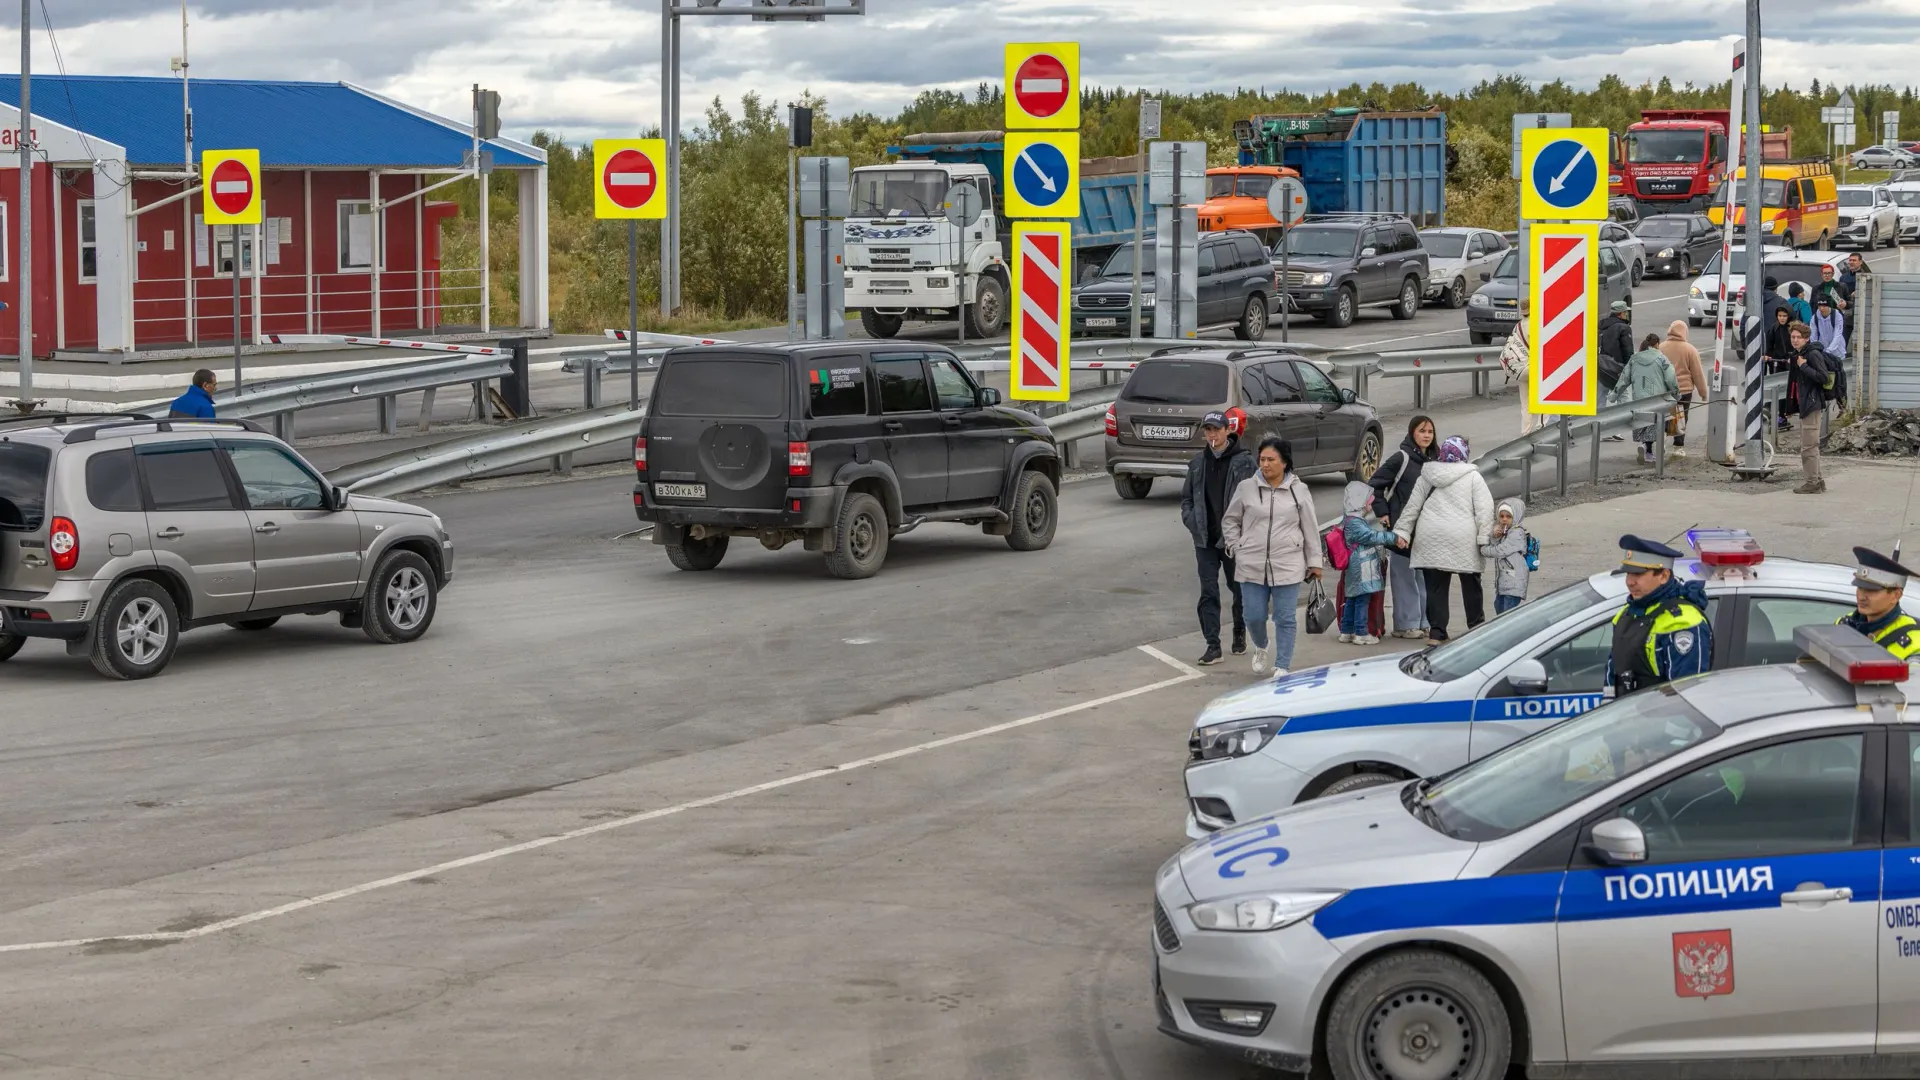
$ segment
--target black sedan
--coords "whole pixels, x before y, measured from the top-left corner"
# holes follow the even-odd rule
[[[1722,231],[1703,214],[1685,213],[1656,215],[1641,219],[1633,231],[1643,242],[1646,252],[1645,272],[1649,275],[1668,275],[1684,279],[1690,277],[1722,248]]]

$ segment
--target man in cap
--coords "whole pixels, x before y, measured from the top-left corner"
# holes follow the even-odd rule
[[[1602,321],[1598,336],[1599,355],[1598,378],[1602,395],[1611,393],[1628,361],[1636,351],[1631,324],[1631,307],[1625,300],[1615,300],[1610,307],[1610,315]]]
[[[1857,630],[1902,660],[1909,660],[1920,653],[1920,622],[1904,613],[1901,606],[1905,583],[1915,573],[1896,560],[1864,547],[1855,547],[1853,551],[1859,566],[1854,579],[1856,591],[1856,612],[1842,618],[1839,623]]]
[[[1239,444],[1237,416],[1232,422],[1224,412],[1211,411],[1202,418],[1201,431],[1207,446],[1190,461],[1182,492],[1181,516],[1194,541],[1201,590],[1197,613],[1207,647],[1198,662],[1205,667],[1222,661],[1219,578],[1224,571],[1232,602],[1232,651],[1237,655],[1245,653],[1246,635],[1241,593],[1234,576],[1234,560],[1223,548],[1222,519],[1237,485],[1255,474],[1254,456]]]
[[[1664,544],[1629,535],[1620,538],[1629,603],[1613,619],[1614,637],[1606,679],[1617,696],[1711,669],[1713,653],[1712,628],[1706,617],[1707,600],[1703,584],[1697,581],[1680,582],[1673,577],[1674,562],[1684,554]]]

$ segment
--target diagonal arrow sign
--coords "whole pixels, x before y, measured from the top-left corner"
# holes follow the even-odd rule
[[[1556,194],[1565,188],[1567,179],[1571,174],[1590,154],[1589,148],[1581,144],[1578,151],[1555,178],[1549,183],[1548,194]]]
[[[1038,177],[1044,190],[1050,193],[1056,192],[1056,186],[1051,176],[1038,165],[1031,156],[1030,148],[1021,150],[1019,160],[1031,168]]]

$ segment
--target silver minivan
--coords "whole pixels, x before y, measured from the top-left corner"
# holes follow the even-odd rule
[[[290,614],[333,614],[379,643],[411,642],[427,632],[440,592],[452,578],[453,544],[438,516],[404,503],[352,494],[332,484],[288,446],[247,421],[46,415],[0,420],[0,661],[13,657],[30,637],[65,641],[69,655],[86,655],[102,675],[123,679],[148,678],[166,667],[184,630],[216,624],[260,632]]]

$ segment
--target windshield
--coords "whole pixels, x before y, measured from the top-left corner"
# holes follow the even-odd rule
[[[1686,219],[1663,218],[1649,218],[1641,221],[1634,229],[1635,234],[1644,238],[1678,238],[1687,236],[1689,232],[1689,223]]]
[[[1415,677],[1437,682],[1451,681],[1478,670],[1516,646],[1599,603],[1603,597],[1586,582],[1578,582],[1523,605],[1439,646],[1408,657],[1401,662],[1402,670]]]
[[[1735,269],[1732,277],[1743,277],[1746,269],[1746,253],[1743,248],[1735,247],[1732,251],[1732,259]],[[1723,266],[1721,251],[1715,251],[1702,271],[1702,276],[1714,276],[1720,274]]]
[[[1840,206],[1857,207],[1873,205],[1873,196],[1871,190],[1865,189],[1840,188],[1838,193]]]
[[[1628,158],[1629,163],[1697,163],[1704,160],[1707,138],[1705,130],[1689,130],[1629,132],[1627,136]]]
[[[1465,234],[1432,232],[1419,234],[1422,245],[1432,258],[1450,259],[1462,257],[1465,247]]]
[[[1131,246],[1122,246],[1114,251],[1100,270],[1099,275],[1103,279],[1126,278],[1130,279],[1133,271],[1133,252]],[[1152,277],[1154,264],[1155,246],[1149,241],[1141,246],[1143,279]]]
[[[1502,259],[1492,276],[1496,279],[1516,279],[1518,272],[1518,248],[1510,248]]]
[[[1228,400],[1228,367],[1210,361],[1150,360],[1139,365],[1128,379],[1120,395],[1120,400],[1145,403],[1185,405],[1224,405]]]
[[[1894,190],[1892,194],[1894,201],[1900,206],[1906,208],[1920,208],[1920,190]]]
[[[946,173],[939,170],[910,170],[871,169],[855,171],[853,216],[868,217],[933,217],[943,213],[942,202],[950,181]]]
[[[1299,226],[1288,232],[1283,243],[1287,252],[1294,256],[1348,258],[1355,256],[1359,230],[1354,229]],[[1275,254],[1281,254],[1280,249],[1276,247]]]
[[[1778,208],[1783,206],[1785,199],[1785,181],[1762,178],[1761,189],[1763,201],[1766,207]],[[1725,181],[1714,197],[1714,203],[1723,206],[1727,203],[1728,191],[1728,184],[1737,185],[1734,197],[1737,205],[1743,207],[1747,204],[1746,182],[1742,179],[1737,181]]]
[[[1207,198],[1211,199],[1228,197],[1233,194],[1235,178],[1234,174],[1212,174],[1207,177]]]
[[[1534,824],[1588,796],[1720,733],[1717,728],[1668,686],[1624,698],[1545,730],[1438,779],[1408,787],[1402,797],[1410,807],[1452,838],[1475,842],[1492,841]]]

